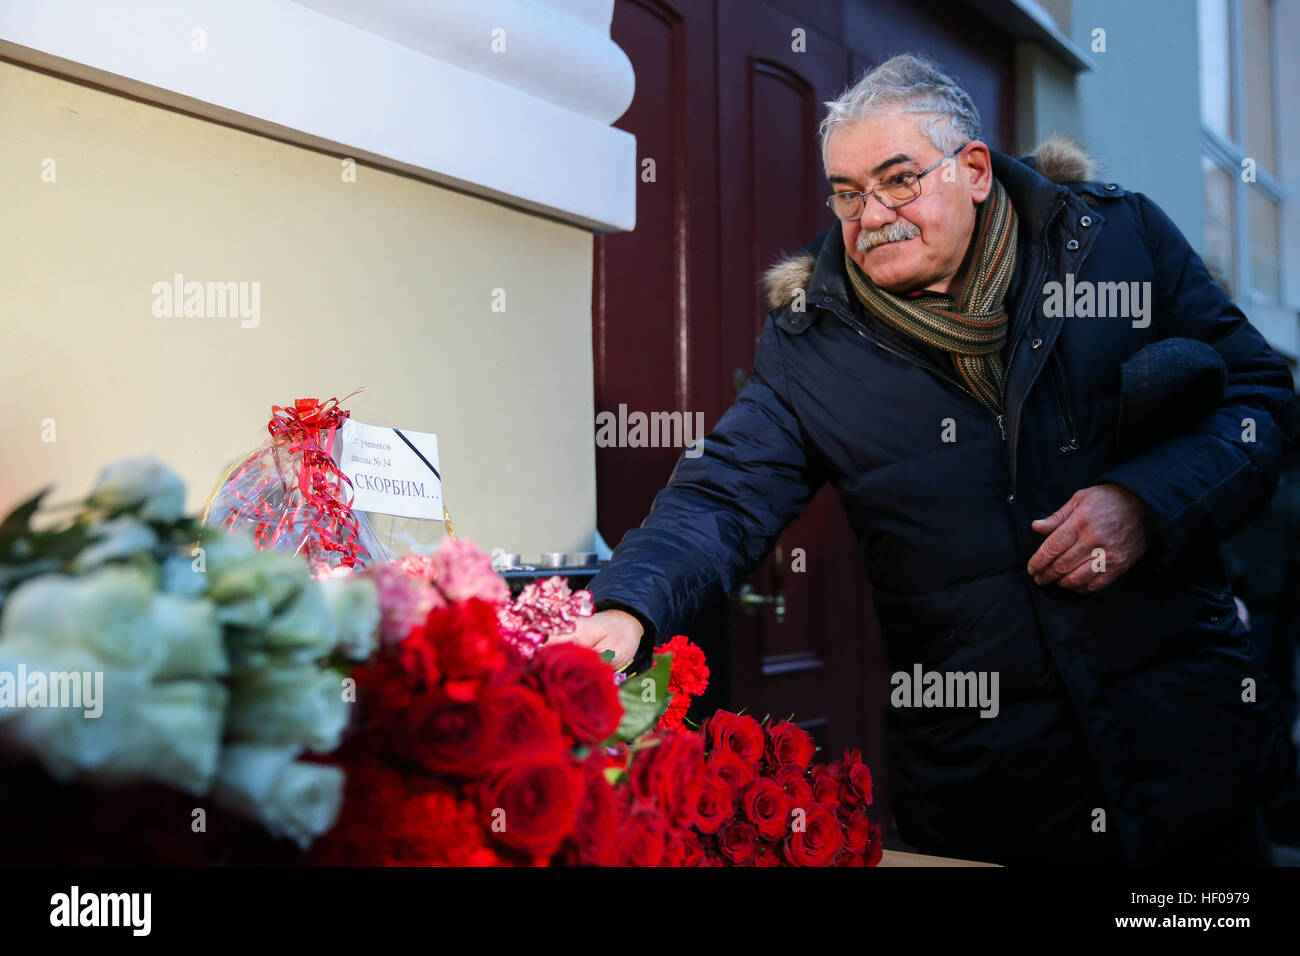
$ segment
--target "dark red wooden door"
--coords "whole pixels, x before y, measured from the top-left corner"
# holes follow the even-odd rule
[[[718,19],[727,28],[718,30],[719,180],[722,255],[721,264],[722,384],[734,392],[734,382],[748,371],[767,306],[757,277],[780,255],[793,252],[833,222],[823,202],[827,189],[815,133],[824,103],[840,92],[847,79],[848,50],[820,32],[808,31],[806,20],[765,5],[736,0],[718,0]],[[732,695],[756,714],[793,715],[835,757],[847,746],[867,746],[869,761],[880,767],[879,722],[867,718],[869,690],[864,684],[865,648],[879,644],[871,624],[866,582],[851,534],[833,490],[825,488],[786,531],[776,552],[749,581],[755,597],[784,597],[785,615],[778,615],[771,605],[735,605],[732,616]]]
[[[719,305],[717,269],[716,123],[712,3],[695,0],[618,0],[611,35],[633,61],[636,77],[635,99],[616,125],[637,135],[637,224],[632,232],[598,237],[594,243],[593,334],[596,410],[617,413],[621,403],[630,411],[703,411],[707,429],[723,412],[715,383],[719,327],[712,318]],[[596,448],[598,527],[611,545],[644,519],[656,494],[667,482],[681,448]]]

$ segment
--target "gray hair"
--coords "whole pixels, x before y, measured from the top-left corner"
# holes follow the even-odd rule
[[[969,95],[931,60],[911,54],[899,54],[866,73],[835,100],[826,102],[827,114],[819,126],[823,164],[830,135],[836,129],[875,115],[898,110],[919,115],[918,128],[938,150],[946,155],[981,135],[980,115]]]

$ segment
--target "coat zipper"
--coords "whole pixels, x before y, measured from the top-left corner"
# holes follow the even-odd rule
[[[1054,348],[1049,356],[1054,390],[1057,400],[1065,441],[1058,449],[1064,455],[1078,450],[1079,445],[1076,427],[1069,409],[1067,386],[1062,361]]]
[[[916,364],[920,364],[915,356],[909,355],[870,335],[855,318],[841,311],[833,299],[825,298],[818,303],[834,314],[852,328],[864,339],[890,353]],[[1004,416],[996,411],[955,378],[928,364],[923,366],[971,397],[994,415],[1003,441],[1007,438]]]
[[[1051,248],[1045,244],[1042,264],[1036,274],[1035,281],[1024,289],[1024,300],[1018,320],[1019,329],[1012,344],[1004,372],[1002,395],[1002,407],[1006,409],[1006,393],[1016,352],[1028,326],[1028,318],[1035,300],[1031,290],[1035,288],[1041,289],[1044,281],[1050,270]],[[1011,495],[1015,494],[1017,471],[1017,454],[1013,453],[1010,461],[1011,483]],[[1049,220],[1055,215],[1056,209]]]

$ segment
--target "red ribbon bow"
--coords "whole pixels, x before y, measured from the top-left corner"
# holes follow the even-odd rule
[[[254,541],[259,549],[277,543],[287,530],[296,527],[306,513],[307,537],[298,547],[307,549],[309,560],[317,549],[340,554],[340,564],[353,568],[369,553],[359,542],[359,525],[351,507],[353,502],[352,483],[332,459],[334,436],[351,413],[341,407],[336,397],[323,402],[313,398],[295,399],[292,407],[273,406],[267,428],[275,445],[283,447],[296,460],[298,496],[287,490],[285,506],[277,512],[268,502],[263,489],[257,489],[253,500],[238,491],[239,480],[252,465],[252,458],[231,478],[232,494],[245,508],[232,511],[226,523],[229,528],[238,517],[252,516],[256,522]]]

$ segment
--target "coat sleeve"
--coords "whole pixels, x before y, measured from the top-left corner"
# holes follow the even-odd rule
[[[1177,562],[1190,548],[1230,537],[1265,507],[1276,486],[1284,444],[1295,441],[1297,410],[1290,370],[1217,283],[1170,218],[1144,195],[1136,194],[1148,250],[1155,266],[1153,293],[1161,338],[1179,336],[1206,342],[1220,353],[1228,370],[1225,391],[1218,407],[1200,419],[1190,431],[1169,438],[1104,474],[1099,481],[1117,483],[1138,495],[1148,507],[1147,524],[1151,538],[1151,560],[1157,568]]]
[[[626,533],[608,564],[589,584],[598,611],[616,607],[635,615],[646,628],[633,668],[639,669],[647,663],[653,646],[688,628],[700,609],[734,591],[768,554],[783,529],[801,513],[825,479],[820,464],[790,406],[780,352],[780,335],[769,315],[759,341],[753,372],[734,403],[704,440],[700,452],[685,451],[641,526]]]

